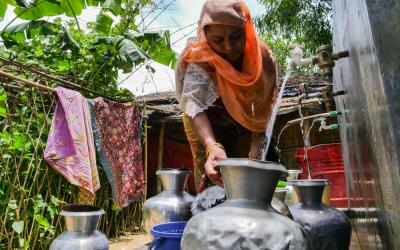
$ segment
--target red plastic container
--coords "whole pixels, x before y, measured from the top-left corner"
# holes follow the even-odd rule
[[[313,146],[307,148],[307,156],[311,172],[311,177],[314,179],[327,179],[331,182],[330,190],[331,196],[330,201],[332,206],[344,208],[348,206],[348,197],[346,189],[346,183],[344,171],[344,167],[340,142],[335,144],[326,144]],[[297,149],[295,156],[299,163],[303,171],[300,175],[299,179],[304,179],[308,178],[308,170],[306,162],[304,160],[304,149]]]

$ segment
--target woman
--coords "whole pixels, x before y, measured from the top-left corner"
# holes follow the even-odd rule
[[[270,116],[274,102],[277,89],[277,69],[273,58],[267,46],[257,38],[255,32],[247,6],[241,0],[206,0],[202,10],[196,40],[187,45],[181,56],[175,69],[176,77],[176,89],[177,99],[184,114],[183,118],[185,129],[191,148],[194,160],[194,170],[196,187],[199,191],[201,176],[205,173],[212,183],[223,186],[221,176],[214,168],[216,161],[228,157],[240,157],[259,158],[261,144],[265,128]]]

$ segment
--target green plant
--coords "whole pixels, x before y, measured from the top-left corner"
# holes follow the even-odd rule
[[[289,54],[289,44],[294,43],[304,45],[305,57],[314,55],[316,48],[322,45],[330,45],[332,42],[332,30],[331,26],[332,16],[332,0],[259,0],[265,7],[265,14],[255,18],[255,25],[262,37],[269,45],[272,51],[277,59],[281,69],[284,70],[286,66],[286,58]],[[314,68],[310,67],[306,70],[311,70]]]

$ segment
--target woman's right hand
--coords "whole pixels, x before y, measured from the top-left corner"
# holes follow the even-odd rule
[[[218,185],[222,187],[224,186],[221,176],[220,172],[214,169],[215,166],[218,160],[227,158],[226,152],[221,148],[219,147],[213,147],[209,153],[207,160],[205,164],[205,171],[210,180],[216,185]]]

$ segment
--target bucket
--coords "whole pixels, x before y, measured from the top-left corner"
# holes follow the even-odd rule
[[[340,208],[347,207],[348,199],[343,159],[341,145],[340,143],[335,143],[333,144],[325,144],[313,146],[307,148],[307,156],[312,179],[327,179],[330,181],[331,185],[325,188],[323,199],[323,203],[327,204],[328,201],[333,207]],[[300,175],[300,179],[308,179],[308,166],[304,159],[304,149],[297,149],[295,158],[296,157],[303,171]],[[330,190],[330,195],[326,194]]]
[[[180,244],[183,232],[187,222],[185,220],[180,222],[172,222],[155,225],[150,231],[154,238],[154,239],[149,246],[148,250],[154,249],[155,250],[180,250]]]

